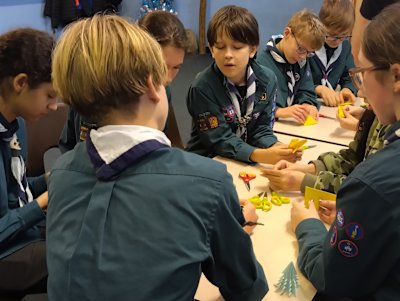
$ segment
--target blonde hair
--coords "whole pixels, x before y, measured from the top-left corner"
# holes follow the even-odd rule
[[[321,22],[316,14],[306,9],[304,9],[295,13],[290,19],[286,27],[290,27],[295,36],[313,49],[320,49],[324,45],[326,36],[326,31],[325,27]]]
[[[351,32],[354,25],[355,19],[355,14],[353,5],[350,0],[324,0],[319,13],[319,17],[321,21],[326,27],[339,33],[346,32]]]
[[[68,26],[58,42],[53,53],[52,76],[54,86],[63,102],[74,107],[78,113],[98,123],[111,109],[133,109],[140,96],[145,93],[149,76],[151,76],[153,83],[156,87],[164,83],[166,78],[167,70],[162,54],[160,46],[150,35],[138,26],[116,15],[96,15],[89,19],[83,19]]]

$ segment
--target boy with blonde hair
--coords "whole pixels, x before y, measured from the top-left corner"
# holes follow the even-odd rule
[[[207,33],[209,47],[215,61],[198,75],[192,84],[187,97],[187,104],[189,112],[194,120],[190,139],[187,146],[187,150],[209,157],[218,155],[246,162],[275,163],[281,159],[292,161],[298,160],[301,156],[301,152],[293,154],[289,146],[277,143],[277,137],[273,134],[274,110],[277,90],[276,85],[276,76],[267,68],[256,63],[254,59],[259,42],[258,22],[248,10],[239,6],[229,5],[218,10],[210,20]]]
[[[319,17],[321,21],[325,26],[327,31],[326,41],[323,47],[315,52],[317,54],[310,59],[310,65],[317,95],[322,98],[325,105],[331,106],[335,106],[346,101],[354,102],[357,91],[352,82],[348,70],[354,67],[354,62],[351,51],[351,46],[349,40],[354,23],[354,8],[352,4],[349,0],[324,0],[319,13]],[[339,93],[335,92],[340,89]]]
[[[193,300],[202,271],[216,285],[226,300],[261,300],[268,288],[262,268],[255,258],[249,235],[241,228],[245,222],[231,177],[221,163],[170,147],[170,142],[162,131],[168,114],[168,103],[164,84],[167,78],[167,70],[160,45],[144,30],[118,16],[97,15],[92,18],[78,21],[70,25],[59,41],[54,52],[53,74],[54,84],[62,100],[74,107],[79,114],[96,122],[100,128],[90,130],[86,142],[77,144],[75,148],[60,158],[53,169],[49,181],[48,231],[48,288],[49,300],[65,301],[74,300],[139,300]],[[257,220],[254,208],[251,221]]]
[[[309,115],[315,119],[318,119],[318,110],[320,105],[316,98],[313,81],[309,65],[309,57],[313,56],[316,50],[321,48],[325,40],[325,29],[323,25],[315,14],[308,10],[303,10],[296,13],[292,16],[284,30],[284,34],[273,36],[269,41],[265,50],[261,51],[257,54],[257,62],[269,68],[276,74],[278,81],[278,90],[277,105],[275,117],[280,118],[293,117],[298,123],[304,123]]]

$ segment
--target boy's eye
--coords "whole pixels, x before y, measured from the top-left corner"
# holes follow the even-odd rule
[[[218,49],[222,49],[225,47],[222,45],[216,45],[215,48]]]
[[[243,48],[243,46],[241,45],[236,45],[235,44],[234,49],[239,50]]]

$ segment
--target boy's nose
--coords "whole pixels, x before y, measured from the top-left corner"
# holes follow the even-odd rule
[[[48,108],[50,111],[56,111],[58,106],[58,101],[56,100],[53,102],[49,103]]]

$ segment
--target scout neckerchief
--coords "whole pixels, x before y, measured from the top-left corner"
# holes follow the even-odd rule
[[[326,47],[324,46],[320,49],[315,52],[315,56],[310,59],[314,59],[322,73],[321,84],[322,86],[326,86],[331,89],[335,90],[330,82],[328,78],[330,73],[335,67],[339,62],[338,59],[341,53],[342,49],[342,44],[340,44],[335,50],[333,54],[329,60],[329,62],[327,58]],[[336,86],[337,83],[332,83]]]
[[[100,180],[105,181],[114,180],[122,172],[127,168],[132,165],[143,157],[160,148],[166,147],[170,147],[171,143],[164,133],[158,130],[142,126],[126,125],[119,126],[115,125],[108,125],[100,128],[96,130],[92,129],[87,137],[87,151],[92,162],[96,170],[96,177]]]
[[[384,144],[384,146],[388,146],[391,143],[399,139],[400,139],[400,121],[397,121],[396,123],[389,127],[385,135]]]
[[[270,53],[272,57],[275,61],[279,63],[284,64],[285,72],[286,77],[287,75],[287,82],[288,90],[287,105],[290,106],[293,104],[294,98],[294,89],[296,82],[295,77],[293,71],[293,65],[289,64],[284,57],[282,53],[276,46],[276,42],[284,37],[281,35],[274,35],[267,43],[267,49]],[[306,58],[304,60],[298,63],[301,69],[306,63]]]
[[[247,78],[246,82],[247,90],[246,95],[244,100],[242,98],[239,92],[234,83],[226,78],[226,85],[229,91],[231,98],[232,104],[234,105],[237,118],[238,126],[236,131],[236,135],[241,138],[245,141],[247,141],[247,124],[251,121],[252,117],[252,113],[254,108],[255,97],[256,87],[256,77],[252,69],[249,64],[247,71]],[[242,117],[241,107],[239,102],[239,98],[240,99],[247,102],[246,114]]]
[[[33,197],[28,184],[26,176],[26,171],[25,164],[24,160],[20,154],[21,148],[19,144],[18,139],[16,133],[19,127],[17,119],[10,123],[8,122],[0,112],[0,138],[8,144],[10,148],[11,152],[11,172],[14,178],[18,185],[18,191],[15,192],[18,197],[19,203],[21,207],[33,201]]]

